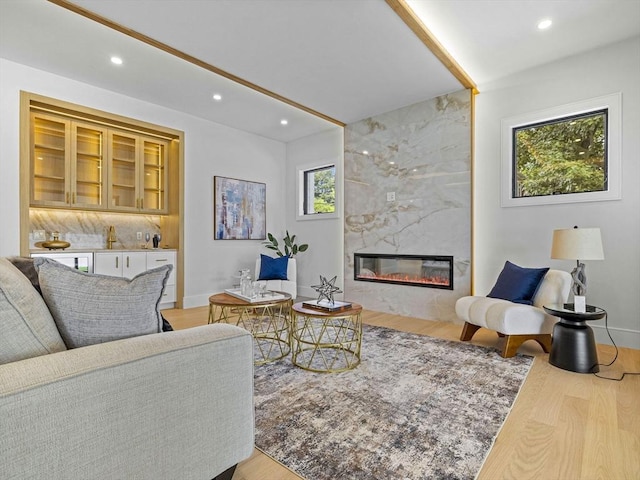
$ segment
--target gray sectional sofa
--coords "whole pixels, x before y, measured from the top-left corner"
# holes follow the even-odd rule
[[[177,331],[147,334],[106,341],[69,349],[58,330],[60,318],[53,318],[47,302],[56,301],[45,284],[41,296],[28,279],[7,258],[0,258],[0,479],[154,479],[231,479],[236,464],[252,454],[254,442],[252,338],[248,332],[231,325],[217,324]],[[78,302],[85,308],[92,308],[85,294],[78,292]],[[64,302],[57,305],[57,315],[64,314]],[[60,278],[60,273],[53,268],[51,278]],[[89,277],[79,277],[87,283]]]

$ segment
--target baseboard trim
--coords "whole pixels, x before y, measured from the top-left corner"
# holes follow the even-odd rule
[[[183,297],[183,309],[205,306],[209,305],[209,299],[210,295],[199,295],[187,297]]]
[[[622,347],[640,350],[640,331],[622,328],[619,328],[608,326],[608,329],[616,345]],[[607,333],[604,325],[596,325],[590,323],[595,335],[597,343],[611,345],[611,341]]]

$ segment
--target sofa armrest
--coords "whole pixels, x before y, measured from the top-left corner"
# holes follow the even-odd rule
[[[252,454],[254,441],[252,336],[244,330],[231,325],[215,324],[183,330],[131,338],[28,359],[0,366],[0,479],[51,478],[80,479],[92,478],[113,479],[201,479],[212,478]]]

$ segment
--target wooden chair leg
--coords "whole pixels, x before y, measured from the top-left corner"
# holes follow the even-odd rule
[[[545,353],[549,353],[551,346],[551,334],[535,334],[533,335],[505,335],[505,341],[501,355],[502,357],[507,358],[514,356],[521,345],[528,340],[535,340],[542,348]]]
[[[473,336],[481,327],[476,325],[465,322],[460,338],[461,341],[470,341]]]
[[[549,353],[551,348],[552,339],[552,335],[550,334],[539,334],[541,335],[536,335],[534,339],[541,347],[545,353]]]

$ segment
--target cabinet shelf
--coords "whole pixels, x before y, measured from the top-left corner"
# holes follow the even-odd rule
[[[129,159],[114,157],[112,157],[112,161],[115,162],[125,163],[132,164],[136,164],[135,159]]]
[[[56,152],[64,154],[65,150],[64,148],[60,147],[51,146],[43,144],[34,144],[34,149],[37,150],[44,150],[54,152]]]
[[[103,157],[103,155],[102,154],[98,154],[85,152],[78,151],[77,154],[78,156],[82,156],[83,158],[90,159],[97,161],[101,161]]]
[[[133,185],[117,184],[113,183],[112,186],[115,188],[131,189],[135,189],[135,185]]]
[[[102,183],[98,181],[97,181],[77,180],[76,183],[79,184],[90,186],[102,187]]]
[[[34,174],[34,178],[37,179],[47,180],[52,181],[64,182],[66,178],[58,176],[54,176],[38,174]]]

